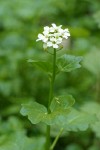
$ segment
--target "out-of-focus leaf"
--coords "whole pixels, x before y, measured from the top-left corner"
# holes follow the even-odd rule
[[[70,28],[71,36],[76,37],[88,37],[90,34],[89,30],[86,30],[88,29],[77,27],[79,28],[75,27],[74,28]]]
[[[95,21],[98,25],[99,29],[100,27],[100,10],[96,12],[93,16],[95,20]]]
[[[0,150],[44,150],[44,145],[45,139],[42,137],[38,138],[34,137],[36,138],[30,138],[26,137],[24,133],[22,132],[16,132],[16,133],[3,136],[0,137]]]
[[[72,145],[68,145],[65,149],[66,150],[82,150],[82,148],[77,144],[70,144]]]
[[[0,132],[1,136],[2,134],[6,134],[11,133],[15,131],[24,131],[25,130],[22,123],[22,120],[21,120],[14,116],[10,117],[9,116],[8,120],[5,121],[1,120],[0,121]]]
[[[100,51],[99,50],[95,50],[90,52],[84,57],[83,66],[95,75],[98,76],[100,75]]]
[[[95,114],[96,115],[98,120],[93,124],[91,126],[93,131],[95,132],[96,136],[100,138],[100,129],[99,131],[100,127],[100,105],[98,103],[94,102],[87,102],[89,103],[85,103],[81,108],[82,110],[89,113],[90,114]]]
[[[78,111],[74,109],[71,109],[71,110],[67,116],[65,121],[66,123],[64,125],[64,129],[67,131],[78,131],[78,130],[82,131],[86,130],[89,126],[90,125],[96,122],[97,120],[96,116],[91,114],[89,114],[85,112]]]
[[[81,67],[80,62],[82,61],[82,57],[80,57],[69,55],[64,54],[64,55],[58,58],[57,61],[57,66],[59,71],[64,72],[69,72]]]

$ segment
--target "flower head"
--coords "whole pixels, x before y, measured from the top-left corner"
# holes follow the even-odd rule
[[[42,34],[38,34],[38,39],[35,41],[42,41],[43,42],[43,46],[45,50],[47,47],[52,47],[56,49],[59,49],[57,48],[61,47],[62,40],[65,39],[69,39],[67,38],[71,35],[70,34],[68,29],[62,29],[62,25],[58,26],[55,26],[57,25],[53,23],[51,27],[46,26],[45,28],[44,26],[44,30]]]

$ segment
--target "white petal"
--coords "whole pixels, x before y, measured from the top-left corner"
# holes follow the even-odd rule
[[[63,38],[59,37],[56,42],[58,44],[62,43],[62,39]]]
[[[49,32],[47,31],[43,31],[43,33],[45,36],[49,36]]]
[[[44,50],[45,49],[47,49],[47,44],[45,42],[43,45]]]
[[[49,47],[51,47],[53,45],[52,42],[48,42],[47,45]]]
[[[50,27],[50,32],[54,32],[56,30],[52,27]]]
[[[57,44],[53,44],[53,48],[55,48],[55,49],[59,47]]]
[[[57,28],[56,24],[53,23],[52,25],[55,30]]]
[[[50,28],[47,26],[45,28],[44,26],[44,31],[49,31]]]
[[[61,28],[63,26],[61,25],[58,27]]]
[[[67,28],[63,30],[66,32],[70,32],[69,31]]]
[[[48,41],[48,38],[45,37],[42,41],[45,43]]]
[[[68,39],[68,36],[63,36],[63,38]]]
[[[56,42],[56,38],[52,37],[51,36],[50,41],[54,42],[55,40]]]
[[[38,37],[41,41],[44,37],[42,34],[38,34]]]
[[[64,30],[60,28],[58,30],[59,34],[63,34]]]

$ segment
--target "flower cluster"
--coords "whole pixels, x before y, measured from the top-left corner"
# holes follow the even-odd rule
[[[52,47],[56,49],[59,48],[60,44],[61,45],[63,39],[69,39],[67,38],[71,35],[70,34],[68,29],[62,29],[62,25],[58,26],[55,26],[57,25],[53,23],[51,27],[46,26],[45,28],[44,26],[44,30],[42,34],[38,34],[38,39],[35,41],[42,41],[43,43],[43,48],[46,49],[48,47]]]

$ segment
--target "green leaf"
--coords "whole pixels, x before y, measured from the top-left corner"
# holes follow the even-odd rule
[[[74,98],[70,95],[60,95],[62,96],[54,97],[51,103],[50,108],[51,112],[58,110],[58,111],[62,109],[63,110],[67,109],[72,106],[75,102]]]
[[[63,124],[64,123],[67,116],[70,111],[70,108],[63,110],[62,109],[56,110],[47,115],[46,116],[43,121],[44,122],[48,125],[54,125]]]
[[[32,59],[28,60],[28,62],[29,62],[33,65],[45,72],[47,72],[50,76],[52,73],[52,64],[50,62],[38,60],[30,60]]]
[[[73,97],[70,95],[60,95],[62,96],[54,97],[53,99],[50,106],[51,114],[49,114],[44,118],[44,122],[49,125],[57,124],[60,123],[62,124],[66,118],[68,114],[70,111],[71,106],[73,105],[75,101]]]
[[[71,110],[68,114],[64,122],[64,125],[62,122],[62,127],[67,131],[78,131],[78,130],[82,131],[86,130],[89,126],[90,125],[96,122],[97,120],[96,116],[94,115],[89,114],[85,112],[79,111],[75,109],[71,109]],[[59,124],[58,125],[59,127]]]
[[[26,135],[22,132],[17,132],[12,134],[1,136],[0,139],[0,150],[44,150],[44,148],[45,138],[43,137],[35,138],[37,137],[33,138],[30,138],[26,137]]]
[[[82,60],[82,57],[78,57],[70,55],[64,54],[64,55],[58,58],[57,61],[57,66],[59,70],[59,71],[64,72],[69,72],[81,67],[81,65],[79,64]]]
[[[98,120],[93,124],[91,126],[93,131],[95,132],[96,136],[100,138],[100,104],[99,104],[96,102],[87,102],[89,103],[85,103],[81,108],[84,112],[86,112],[90,114],[95,114],[96,115]]]
[[[36,102],[32,102],[28,104],[22,104],[22,106],[21,111],[20,111],[23,116],[28,116],[28,119],[34,124],[36,124],[43,120],[43,118],[47,115],[47,111],[46,107]]]
[[[100,104],[96,103],[98,102],[94,102],[90,101],[92,102],[88,102],[84,104],[81,108],[81,110],[86,112],[90,114],[96,114],[97,118],[100,119]]]
[[[66,147],[65,150],[84,150],[80,147],[82,146],[80,145],[77,143],[78,144],[74,143],[76,144],[72,143]]]
[[[97,76],[100,76],[100,51],[99,50],[95,50],[90,52],[84,57],[84,59],[83,64],[86,69],[87,69],[92,73]]]
[[[74,103],[75,102],[74,98],[70,95],[65,95],[63,96],[55,97],[52,101],[50,106],[51,112],[49,115],[47,112],[47,108],[46,110],[45,106],[42,105],[37,103],[38,102],[33,102],[29,104],[24,104],[22,105],[21,114],[24,116],[28,116],[28,119],[34,124],[39,123],[40,121],[45,123],[49,125],[57,124],[58,123],[64,121],[66,117],[70,110],[70,108]]]
[[[100,138],[100,120],[96,122],[96,123],[92,125],[92,129],[94,132],[96,136],[96,137]]]

